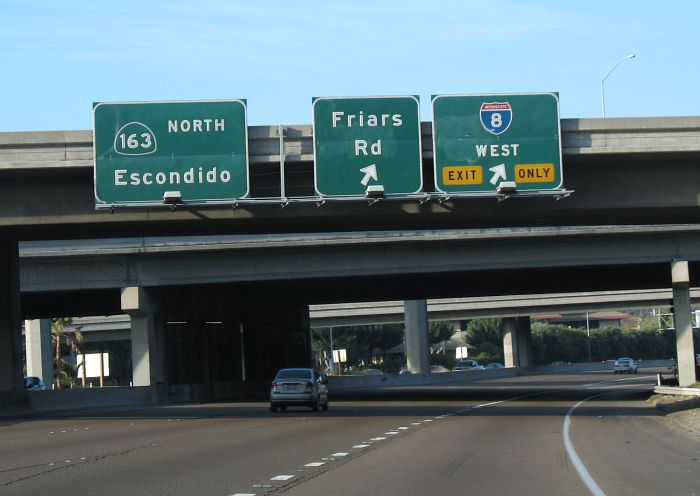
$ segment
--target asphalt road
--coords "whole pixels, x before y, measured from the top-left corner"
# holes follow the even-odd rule
[[[439,387],[384,390],[368,400],[357,397],[332,398],[330,411],[314,413],[304,408],[273,414],[266,403],[231,403],[160,407],[86,415],[7,420],[0,422],[0,492],[3,496],[53,494],[144,495],[203,495],[222,496],[252,494],[321,495],[550,495],[700,495],[700,436],[676,427],[646,403],[655,379],[653,375],[618,376],[608,372],[521,377]]]

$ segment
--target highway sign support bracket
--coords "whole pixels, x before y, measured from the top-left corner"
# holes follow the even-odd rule
[[[506,194],[490,193],[458,193],[428,192],[420,194],[411,194],[405,195],[399,194],[387,195],[379,197],[361,197],[357,196],[329,197],[324,195],[316,196],[276,198],[255,198],[233,199],[216,203],[198,204],[187,203],[169,204],[142,203],[125,205],[119,204],[102,205],[100,209],[107,209],[111,213],[124,208],[132,209],[136,207],[146,209],[168,208],[187,211],[214,208],[229,207],[234,211],[242,205],[251,206],[260,205],[279,204],[283,209],[295,204],[303,204],[314,203],[318,209],[327,203],[354,202],[367,201],[369,206],[373,205],[381,200],[393,202],[402,201],[417,201],[421,206],[433,200],[441,204],[451,201],[458,201],[494,198],[500,203],[509,198],[546,198],[550,197],[557,201],[571,196],[576,190],[547,190],[545,191],[517,191]]]

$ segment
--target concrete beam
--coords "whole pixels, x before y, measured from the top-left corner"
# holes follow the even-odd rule
[[[517,339],[517,344],[518,362],[520,367],[529,367],[534,365],[532,343],[531,324],[529,315],[522,317],[516,317]]]
[[[124,287],[121,292],[121,308],[123,312],[133,317],[142,317],[147,315],[151,310],[150,298],[143,287]]]
[[[425,300],[412,300],[405,302],[405,336],[407,363],[407,368],[410,373],[415,374],[430,374],[430,365],[428,349],[428,336],[427,309]]]
[[[570,156],[604,154],[631,154],[700,152],[700,117],[685,117],[623,118],[591,119],[561,119],[563,156]],[[93,168],[92,131],[80,131],[12,132],[0,133],[0,170],[11,170],[39,168]],[[274,163],[279,162],[280,152],[278,126],[249,126],[248,131],[250,146],[250,162],[254,164]],[[313,161],[312,125],[286,125],[284,141],[285,162]],[[423,122],[421,128],[424,158],[432,158],[432,127],[430,122]]]
[[[127,287],[122,290],[122,310],[130,316],[131,322],[132,368],[133,386],[151,386],[153,402],[158,401],[159,392],[157,388],[158,383],[164,383],[164,356],[159,352],[157,326],[155,319],[155,302],[150,290],[138,287]]]
[[[15,239],[0,230],[0,392],[18,390],[24,391],[22,372],[21,324],[18,245]]]
[[[517,330],[516,319],[513,317],[507,317],[503,319],[503,338],[504,360],[504,365],[507,367],[515,367],[519,366],[519,359],[517,349],[518,340],[517,339]]]
[[[22,292],[98,289],[121,287],[126,283],[146,287],[152,286],[274,280],[293,279],[421,274],[452,274],[462,271],[515,270],[526,268],[538,268],[644,264],[664,264],[675,255],[690,260],[700,260],[700,225],[689,226],[627,226],[615,228],[563,228],[386,232],[376,233],[335,233],[309,235],[245,236],[218,242],[210,239],[195,241],[176,250],[171,246],[143,250],[136,256],[91,253],[80,256],[73,250],[67,250],[59,263],[49,257],[22,257]],[[299,257],[299,249],[304,249],[305,257]]]
[[[558,313],[569,313],[624,308],[628,309],[643,308],[668,308],[673,297],[672,291],[664,289],[652,290],[635,290],[521,295],[493,296],[458,298],[427,299],[428,320],[464,320],[482,317],[516,317],[526,313],[530,315]],[[310,305],[312,327],[319,327],[389,323],[403,323],[403,301],[394,301]],[[691,288],[691,304],[696,305],[700,304],[700,288]]]
[[[52,352],[51,319],[25,320],[26,359],[27,371],[27,376],[33,376],[40,377],[48,388],[53,383],[54,377],[54,358]]]
[[[693,334],[692,329],[691,310],[689,288],[690,278],[688,262],[683,260],[673,261],[671,265],[673,292],[674,324],[676,335],[679,386],[684,387],[692,385],[697,381]]]

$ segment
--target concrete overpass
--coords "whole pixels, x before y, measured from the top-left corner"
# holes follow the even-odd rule
[[[64,237],[102,237],[242,233],[270,233],[412,229],[475,228],[581,225],[616,225],[696,222],[697,191],[692,187],[697,157],[700,152],[700,117],[601,119],[567,119],[561,120],[565,187],[577,192],[565,201],[552,202],[550,198],[532,198],[495,204],[492,198],[421,202],[421,198],[381,202],[369,209],[364,203],[328,201],[317,209],[313,191],[312,126],[284,126],[284,139],[280,140],[277,126],[249,127],[252,203],[241,203],[236,207],[189,208],[172,211],[168,208],[118,209],[112,214],[94,210],[93,189],[92,132],[77,131],[0,134],[0,164],[2,203],[0,227],[14,231],[22,239],[60,239]],[[424,185],[429,194],[433,185],[431,124],[422,124]],[[291,202],[284,210],[279,207],[287,202],[280,198],[280,156],[284,156],[286,196]]]
[[[342,301],[490,296],[516,294],[680,288],[674,308],[689,307],[688,286],[699,286],[700,228],[698,224],[700,171],[700,118],[562,120],[565,186],[576,194],[555,203],[551,198],[515,198],[499,203],[492,198],[460,199],[433,196],[381,202],[370,207],[365,202],[317,202],[313,196],[311,126],[285,126],[285,138],[280,141],[276,127],[250,127],[252,196],[260,201],[228,207],[95,211],[92,194],[91,136],[90,132],[6,133],[0,135],[0,220],[3,262],[1,337],[3,353],[0,390],[18,383],[19,322],[23,316],[58,315],[51,308],[74,309],[76,301],[84,314],[108,308],[130,311],[135,319],[142,319],[145,336],[153,332],[148,306],[121,300],[118,288],[168,289],[165,300],[184,304],[196,289],[201,306],[224,306],[228,298],[239,301],[231,321],[243,327],[272,314],[295,314],[293,327],[303,327],[308,320],[298,311],[306,305]],[[105,249],[56,261],[49,256],[19,263],[18,241],[128,238],[137,245],[118,254]],[[430,126],[423,124],[423,184],[433,185]],[[46,280],[63,280],[75,285],[71,290],[44,291]],[[288,201],[280,198],[280,156],[284,156]],[[153,238],[191,237],[188,243]],[[158,309],[164,298],[148,297]],[[289,307],[281,309],[276,302],[292,300]],[[674,261],[689,262],[676,265],[675,279],[670,266]],[[283,332],[274,338],[283,342],[290,337]],[[245,344],[258,350],[264,341]],[[20,304],[20,271],[24,293]],[[265,329],[282,324],[268,321]],[[255,372],[262,381],[267,371]],[[89,288],[78,282],[91,279]],[[151,377],[165,372],[150,370]]]
[[[672,299],[672,292],[665,290],[640,290],[559,294],[515,295],[488,297],[429,299],[427,303],[428,320],[458,321],[486,317],[497,317],[506,318],[527,315],[538,315],[595,311],[607,309],[668,308]],[[310,305],[310,322],[313,327],[345,326],[371,324],[404,323],[404,301],[384,301],[382,302],[370,302]],[[694,307],[700,303],[700,289],[694,287],[691,291],[691,301]]]

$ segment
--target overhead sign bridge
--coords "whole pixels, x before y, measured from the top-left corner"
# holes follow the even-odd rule
[[[558,98],[555,93],[505,95],[456,95],[438,96],[433,98],[434,184],[425,188],[419,101],[415,96],[360,97],[318,97],[312,103],[313,123],[314,195],[288,196],[284,187],[285,169],[284,127],[280,126],[279,178],[282,184],[279,196],[251,196],[246,104],[244,100],[194,101],[183,102],[99,103],[93,108],[95,207],[101,208],[223,204],[312,202],[369,200],[370,204],[385,199],[445,200],[450,198],[488,196],[504,199],[511,196],[568,196],[571,192],[563,189]]]

